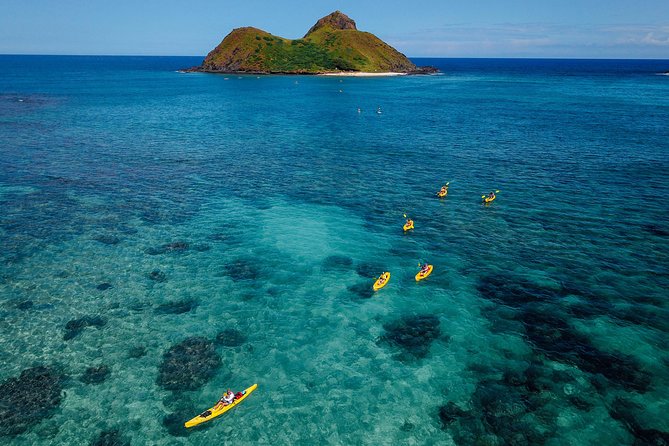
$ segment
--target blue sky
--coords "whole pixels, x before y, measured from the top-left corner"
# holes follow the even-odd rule
[[[290,0],[277,1],[181,0],[126,0],[104,1],[88,0],[0,0],[0,54],[100,54],[125,55],[204,55],[218,44],[226,34],[236,27],[255,26],[277,35],[289,38],[301,37],[318,18],[338,9],[355,19],[359,29],[372,32],[410,57],[563,57],[592,58],[669,58],[669,0],[433,0],[394,0],[322,1],[314,2]]]

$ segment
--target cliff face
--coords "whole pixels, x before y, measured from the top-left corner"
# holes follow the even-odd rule
[[[336,11],[317,22],[302,39],[291,40],[278,37],[259,29],[250,27],[235,29],[212,51],[208,54],[203,63],[198,69],[202,71],[215,72],[292,73],[300,73],[311,74],[336,71],[385,72],[413,72],[418,69],[408,58],[370,33],[358,31],[355,22],[343,13]]]

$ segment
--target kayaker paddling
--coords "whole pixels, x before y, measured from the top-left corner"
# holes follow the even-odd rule
[[[422,280],[426,278],[431,274],[433,270],[433,266],[427,263],[423,264],[424,265],[419,264],[420,268],[418,273],[417,273],[415,277],[416,281],[418,281]]]
[[[488,198],[491,200],[493,200],[496,196],[494,192],[495,191],[491,191],[488,195]]]
[[[381,274],[381,275],[374,284],[373,287],[374,291],[377,291],[382,288],[387,284],[390,279],[390,275],[391,276],[389,272],[385,272]]]
[[[221,397],[217,403],[214,407],[214,410],[217,410],[232,403],[235,399],[235,395],[229,388]]]
[[[187,429],[209,421],[221,415],[234,408],[257,389],[257,384],[253,384],[252,386],[240,392],[234,393],[229,389],[223,394],[215,406],[208,409],[183,424]]]

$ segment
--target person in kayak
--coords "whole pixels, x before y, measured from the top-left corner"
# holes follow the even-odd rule
[[[385,283],[386,281],[386,276],[384,272],[379,278],[377,281],[377,285],[379,285],[379,286]]]
[[[429,265],[430,264],[426,263],[422,265],[419,272],[423,275],[427,273],[429,269]]]
[[[406,226],[412,226],[413,224],[413,220],[409,218],[407,218],[406,222]]]
[[[235,399],[235,395],[229,388],[221,397],[218,401],[214,409],[217,410],[232,403]]]
[[[440,194],[446,194],[448,190],[448,187],[449,186],[445,185],[441,187]]]
[[[492,191],[488,194],[488,198],[490,199],[494,199],[495,198],[495,194],[494,191]]]

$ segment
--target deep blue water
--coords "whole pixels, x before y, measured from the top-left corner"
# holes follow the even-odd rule
[[[207,444],[225,438],[240,444],[602,444],[662,444],[669,441],[669,308],[669,221],[665,204],[669,189],[669,75],[669,61],[468,59],[416,59],[441,69],[439,75],[381,78],[183,74],[176,70],[199,64],[201,57],[142,57],[0,56],[0,438],[4,445],[85,444],[104,439],[139,444]],[[258,382],[258,390],[233,411],[199,429],[183,430],[182,423],[214,403],[224,389],[239,390]],[[419,260],[434,264],[434,274],[417,284],[414,279]],[[373,295],[374,278],[390,270],[391,282]],[[416,230],[403,235],[404,213],[415,219]],[[450,180],[449,197],[438,201],[434,192]],[[500,190],[493,204],[481,205],[481,194]]]

